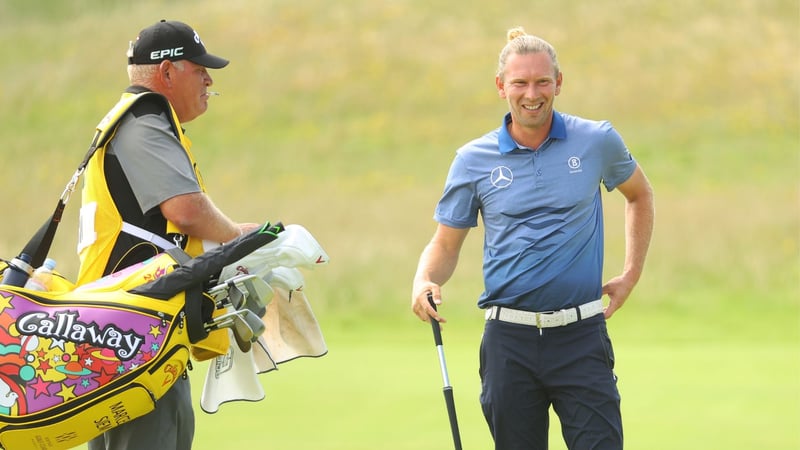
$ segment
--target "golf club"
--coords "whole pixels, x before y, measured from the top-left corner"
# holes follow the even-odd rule
[[[207,292],[214,300],[217,308],[221,309],[227,306],[231,306],[237,310],[241,308],[245,298],[245,293],[241,288],[248,282],[250,278],[258,278],[253,275],[242,274],[231,278],[209,289]]]
[[[266,313],[266,306],[271,300],[274,295],[274,289],[263,279],[256,276],[244,278],[243,283],[248,294],[245,304],[246,307],[261,317]]]
[[[431,325],[433,330],[434,338],[438,353],[443,381],[443,392],[446,404],[452,433],[455,447],[455,450],[462,450],[462,446],[460,436],[457,420],[455,405],[452,387],[449,380],[443,348],[440,325],[438,321],[430,318]],[[432,293],[428,292],[427,297],[428,301],[435,311],[437,310],[435,303],[434,304]]]
[[[252,327],[252,322],[246,319],[251,315],[249,309],[236,312],[241,314],[237,314],[234,318],[234,322],[231,330],[237,345],[242,352],[250,352],[252,342],[257,339],[258,335],[256,329]],[[263,332],[263,324],[256,318],[258,320]]]
[[[251,346],[265,330],[265,326],[261,318],[251,311],[246,309],[226,313],[205,324],[206,331],[212,331],[224,328],[230,328],[239,348],[244,352],[250,351]]]
[[[255,275],[243,274],[234,277],[210,289],[208,292],[214,300],[217,309],[222,309],[227,307],[231,307],[235,310],[248,309],[259,316],[263,316],[266,311],[266,303],[273,297],[274,293],[273,289],[262,279]]]

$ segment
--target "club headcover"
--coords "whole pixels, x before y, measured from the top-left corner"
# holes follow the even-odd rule
[[[243,273],[256,274],[261,277],[266,276],[269,270],[279,267],[295,267],[311,269],[319,265],[323,265],[329,263],[329,257],[314,237],[302,225],[292,224],[285,227],[276,239],[266,244],[239,260],[223,268],[220,275],[220,279],[227,279]]]

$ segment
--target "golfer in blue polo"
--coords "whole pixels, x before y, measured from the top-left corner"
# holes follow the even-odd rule
[[[605,323],[625,302],[641,276],[653,229],[654,207],[652,188],[616,130],[608,122],[588,120],[554,110],[554,98],[560,93],[563,78],[553,46],[519,28],[512,28],[500,56],[495,83],[500,97],[507,101],[509,109],[500,126],[458,149],[434,215],[439,227],[422,253],[413,284],[412,309],[420,319],[446,322],[426,300],[429,294],[441,305],[441,287],[454,273],[462,244],[480,215],[485,229],[483,268],[485,290],[478,300],[478,307],[484,310],[486,320],[480,351],[481,405],[497,450],[547,449],[548,445],[549,411],[551,405],[558,416],[569,449],[623,449],[623,432],[613,350]],[[621,192],[626,203],[625,228],[626,253],[622,273],[603,284],[604,235],[601,187]]]

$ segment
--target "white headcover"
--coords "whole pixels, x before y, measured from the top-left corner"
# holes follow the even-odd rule
[[[329,263],[329,257],[316,240],[302,225],[290,224],[285,227],[285,230],[278,234],[278,238],[251,253],[238,261],[223,268],[220,275],[221,281],[242,274],[254,274],[264,278],[271,269],[282,267],[292,268],[297,267],[311,269],[319,265],[323,265]]]

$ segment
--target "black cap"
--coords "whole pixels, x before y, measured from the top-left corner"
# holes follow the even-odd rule
[[[128,52],[128,64],[157,64],[164,60],[176,61],[181,60],[188,60],[208,68],[218,69],[227,66],[229,61],[223,58],[209,54],[198,34],[187,24],[177,21],[168,21],[163,20],[141,31],[135,42],[131,42]]]

